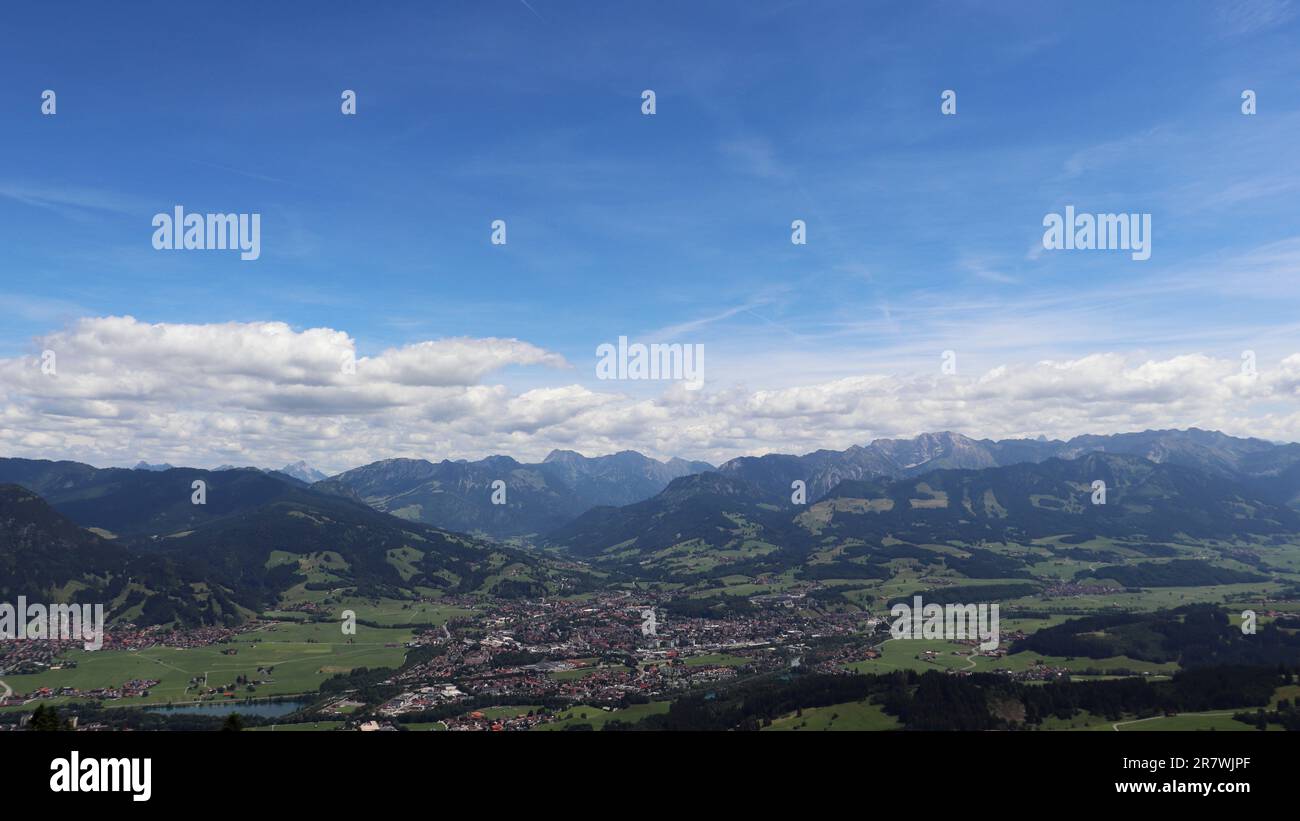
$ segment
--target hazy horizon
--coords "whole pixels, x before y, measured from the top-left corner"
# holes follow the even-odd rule
[[[706,462],[716,468],[730,460],[715,462],[684,454],[658,456],[632,449],[598,453],[590,453],[571,447],[553,449],[542,457],[534,459],[522,459],[511,453],[490,453],[474,456],[404,454],[373,459],[337,469],[328,469],[304,459],[293,459],[280,466],[221,462],[209,465],[169,463],[164,460],[136,459],[129,463],[97,464],[73,458],[25,457],[2,454],[0,458],[33,458],[51,461],[74,461],[99,469],[117,468],[136,469],[143,465],[153,468],[165,464],[177,468],[211,471],[221,469],[253,469],[278,472],[301,463],[330,477],[355,469],[380,462],[402,459],[419,460],[435,463],[446,461],[457,463],[476,462],[496,457],[510,457],[523,464],[539,464],[556,451],[573,452],[586,459],[598,459],[631,452],[665,464],[675,459],[687,462]],[[832,450],[843,451],[855,446],[867,447],[878,441],[899,440],[909,441],[925,436],[960,435],[975,441],[1003,442],[1021,440],[1063,444],[1077,438],[1089,436],[1117,436],[1150,433],[1188,433],[1194,430],[1241,439],[1255,439],[1276,446],[1284,446],[1298,443],[1284,440],[1272,440],[1249,436],[1237,436],[1221,431],[1193,427],[1186,428],[1152,428],[1137,430],[1080,433],[1063,438],[1037,437],[1005,437],[993,439],[950,430],[923,431],[907,436],[879,437],[866,441],[854,443],[843,448],[816,448],[795,453],[775,451],[745,454],[731,458],[758,457],[772,455],[807,456],[819,450]]]

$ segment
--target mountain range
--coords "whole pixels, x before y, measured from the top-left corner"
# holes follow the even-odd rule
[[[278,472],[296,479],[307,484],[311,484],[328,478],[327,474],[314,468],[302,459],[276,470],[265,468],[252,468],[267,473]],[[168,463],[152,464],[141,461],[134,466],[133,470],[162,471],[171,470],[174,466]],[[226,464],[215,468],[214,471],[242,470],[250,468]]]
[[[790,497],[790,482],[805,480],[810,498],[822,497],[842,481],[883,477],[906,478],[945,468],[978,469],[1044,461],[1051,458],[1072,459],[1094,452],[1137,456],[1156,463],[1179,465],[1203,470],[1210,474],[1240,480],[1275,477],[1300,464],[1300,444],[1279,445],[1258,439],[1239,438],[1193,428],[1188,430],[1162,430],[1106,435],[1084,435],[1067,440],[977,440],[954,432],[926,433],[911,439],[881,439],[841,451],[820,450],[801,456],[774,454],[733,459],[721,465],[718,471],[747,481],[772,501]],[[1289,491],[1293,497],[1300,487],[1288,482]]]
[[[12,601],[21,595],[34,602],[105,603],[106,618],[112,621],[127,620],[145,624],[179,621],[189,623],[238,623],[253,611],[239,607],[220,584],[205,584],[201,574],[185,562],[129,548],[84,529],[57,512],[38,495],[16,485],[0,483],[0,600]]]
[[[0,458],[0,591],[65,598],[83,595],[109,596],[118,616],[142,621],[229,621],[271,606],[289,592],[344,590],[400,598],[441,591],[499,596],[536,595],[632,580],[684,582],[790,574],[803,579],[880,579],[890,577],[889,562],[905,560],[972,579],[1016,580],[1042,576],[1033,563],[1057,560],[1122,583],[1228,583],[1260,578],[1269,571],[1267,546],[1300,535],[1300,447],[1192,429],[1046,440],[977,440],[949,432],[830,451],[733,459],[718,467],[679,459],[659,461],[631,451],[593,458],[561,450],[532,465],[500,455],[477,461],[383,460],[318,481],[303,462],[282,469],[100,468],[74,462]],[[790,484],[806,482],[806,498],[797,498]],[[193,488],[200,481],[206,498],[196,505]],[[1105,483],[1105,500],[1097,502],[1095,482]]]
[[[475,461],[383,460],[347,471],[328,480],[331,491],[351,496],[397,516],[492,538],[522,538],[532,542],[599,506],[625,506],[652,498],[679,477],[716,470],[707,462],[673,459],[663,463],[631,450],[591,459],[572,451],[556,450],[541,463],[523,464],[505,455]],[[952,432],[926,433],[910,439],[882,439],[840,451],[820,450],[803,455],[775,454],[731,459],[715,471],[748,484],[757,501],[780,506],[791,504],[792,482],[804,481],[808,501],[820,499],[844,481],[915,477],[940,469],[984,469],[1056,459],[1074,459],[1091,452],[1136,456],[1160,464],[1184,466],[1250,485],[1252,493],[1273,503],[1300,503],[1300,445],[1229,436],[1217,432],[1192,429],[1081,436],[1066,441],[1041,439],[979,440]],[[492,504],[492,482],[506,482],[506,504]]]
[[[474,462],[445,460],[438,463],[414,459],[390,459],[349,470],[322,483],[329,490],[363,500],[375,508],[408,519],[460,531],[478,533],[498,539],[544,534],[596,506],[629,504],[658,494],[675,478],[713,469],[708,463],[675,459],[663,462],[630,450],[590,459],[572,451],[555,450],[542,463],[526,464],[507,456],[494,456]],[[504,503],[494,503],[494,482],[504,482]]]
[[[554,450],[541,463],[524,463],[500,454],[476,461],[457,460],[389,459],[361,466],[329,478],[300,460],[277,471],[224,466],[214,471],[141,464],[135,470],[99,469],[78,463],[0,458],[0,481],[26,486],[77,521],[84,507],[103,508],[95,525],[111,534],[137,535],[140,529],[163,536],[223,515],[252,501],[272,502],[297,486],[356,501],[403,519],[488,538],[538,543],[595,508],[628,506],[654,498],[681,477],[714,472],[743,484],[752,501],[782,508],[793,504],[793,483],[804,482],[807,503],[826,497],[846,482],[912,478],[947,469],[982,470],[1079,458],[1090,453],[1131,456],[1159,465],[1185,467],[1240,486],[1243,493],[1271,505],[1300,505],[1300,446],[1194,429],[1077,436],[1069,440],[981,440],[950,432],[923,434],[910,439],[880,439],[840,451],[822,449],[802,455],[776,454],[732,459],[715,468],[707,462],[676,459],[661,462],[631,450],[592,458],[569,450]],[[222,489],[206,507],[192,506],[178,488],[199,479]]]
[[[913,478],[846,480],[807,505],[769,503],[756,486],[723,471],[682,477],[654,498],[621,508],[603,507],[591,510],[549,535],[549,546],[630,572],[656,562],[679,571],[690,563],[679,559],[690,554],[741,560],[730,573],[781,572],[827,548],[868,549],[898,559],[887,545],[1017,543],[1060,537],[1076,543],[1103,537],[1139,542],[1267,539],[1300,532],[1300,511],[1259,497],[1251,484],[1177,464],[1160,464],[1138,456],[1091,451],[1075,459],[1052,458],[1045,461],[979,469],[938,469]],[[1023,563],[1002,560],[993,577],[1011,578]],[[1106,483],[1104,502],[1093,502],[1095,481]]]
[[[290,589],[349,590],[362,595],[407,597],[425,589],[504,596],[547,593],[572,584],[583,574],[537,554],[515,550],[389,515],[360,502],[314,489],[288,475],[251,468],[215,471],[181,468],[159,471],[96,468],[74,463],[0,458],[0,592],[21,592],[33,600],[91,594],[111,599],[117,615],[147,624],[179,619],[190,622],[228,621],[271,606]],[[203,503],[197,505],[193,485],[205,482]]]

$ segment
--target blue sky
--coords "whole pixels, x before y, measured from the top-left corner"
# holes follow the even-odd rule
[[[1054,3],[669,2],[648,4],[491,0],[437,3],[231,3],[198,15],[165,3],[35,5],[6,12],[0,88],[5,150],[0,166],[0,357],[31,356],[48,336],[85,317],[131,316],[143,323],[285,323],[293,329],[332,328],[350,335],[359,357],[447,337],[515,338],[564,357],[569,370],[510,363],[485,380],[514,392],[576,383],[594,391],[594,347],[617,337],[707,345],[712,389],[780,390],[873,374],[904,376],[935,370],[940,350],[954,349],[972,376],[1005,365],[1115,353],[1133,362],[1197,355],[1228,361],[1255,349],[1262,369],[1296,352],[1300,179],[1300,15],[1295,3]],[[253,263],[219,252],[155,252],[150,218],[179,204],[193,210],[262,213],[262,257]],[[1117,252],[1041,252],[1042,218],[1070,203],[1085,211],[1151,213],[1154,253],[1143,263]],[[695,445],[709,454],[800,444],[788,434],[719,437],[716,429]],[[835,442],[909,430],[905,410],[858,437],[836,427]],[[507,437],[457,440],[458,456],[523,442]],[[667,453],[665,442],[601,434],[596,450],[625,443]],[[1053,433],[1049,425],[998,420],[997,430]],[[357,90],[358,116],[340,115],[341,90]],[[509,244],[489,244],[491,220],[507,220]],[[808,245],[790,244],[790,220],[807,220]],[[40,116],[40,91],[57,91],[58,114]],[[940,115],[942,90],[958,92],[958,115]],[[1256,412],[1289,414],[1283,389]],[[657,114],[641,115],[641,90],[657,92]],[[1240,93],[1257,92],[1258,115],[1241,114]],[[660,392],[635,383],[618,389],[641,398]]]

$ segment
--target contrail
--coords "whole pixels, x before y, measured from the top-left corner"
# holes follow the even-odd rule
[[[523,5],[540,20],[544,20],[529,3],[525,0],[519,0]]]

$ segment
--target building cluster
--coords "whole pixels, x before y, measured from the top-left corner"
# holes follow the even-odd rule
[[[129,698],[140,698],[147,697],[152,689],[159,684],[159,680],[149,679],[134,679],[124,683],[118,687],[102,687],[83,690],[75,687],[63,687],[57,688],[39,687],[24,695],[13,694],[4,699],[0,699],[0,706],[22,705],[29,702],[52,698],[68,698],[113,701]]]
[[[1046,586],[1041,594],[1044,599],[1057,598],[1066,598],[1086,596],[1100,596],[1111,595],[1121,592],[1121,588],[1106,585],[1092,584],[1085,584],[1070,582],[1062,582]]]
[[[819,654],[817,668],[835,669],[872,651],[861,639],[873,632],[880,621],[860,612],[825,613],[812,608],[802,593],[754,596],[746,606],[716,617],[676,617],[667,597],[611,592],[580,599],[515,600],[493,603],[478,619],[458,621],[415,637],[413,646],[434,648],[425,660],[410,666],[383,683],[401,690],[375,711],[386,720],[437,710],[445,714],[447,705],[466,704],[465,712],[445,722],[452,729],[523,729],[555,719],[549,710],[521,710],[519,716],[478,718],[470,705],[490,703],[591,705],[592,709],[614,708],[632,701],[661,698],[734,679],[740,674],[795,666],[811,641],[843,639],[844,654]]]

